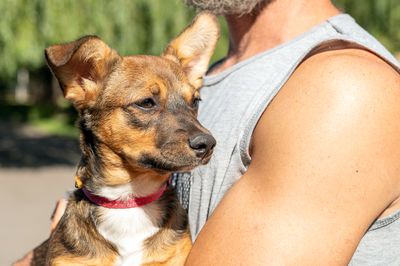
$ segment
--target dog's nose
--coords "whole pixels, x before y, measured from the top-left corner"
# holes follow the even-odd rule
[[[212,135],[202,133],[197,135],[196,135],[189,138],[189,145],[194,151],[198,157],[204,157],[204,156],[209,154],[215,146],[216,145],[216,141]]]

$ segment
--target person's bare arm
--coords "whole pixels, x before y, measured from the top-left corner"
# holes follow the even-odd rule
[[[199,235],[187,260],[187,265],[347,265],[360,240],[370,224],[400,195],[400,79],[398,74],[384,62],[367,52],[359,50],[344,50],[315,55],[301,65],[275,98],[261,118],[253,135],[252,162],[248,170],[226,195]]]

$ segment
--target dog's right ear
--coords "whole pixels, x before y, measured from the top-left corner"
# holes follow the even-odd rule
[[[120,58],[117,52],[109,47],[109,46],[96,36],[87,36],[70,43],[53,45],[45,49],[45,54],[46,60],[50,68],[58,80],[66,99],[70,100],[74,104],[77,109],[82,109],[88,107],[96,101],[102,87],[102,83],[108,74],[111,72],[114,65]]]

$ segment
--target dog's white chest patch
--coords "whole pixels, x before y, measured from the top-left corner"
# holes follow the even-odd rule
[[[143,245],[144,240],[145,240],[153,235],[160,229],[156,223],[158,219],[154,215],[159,216],[159,210],[155,210],[153,204],[149,204],[148,206],[128,209],[107,209],[103,217],[105,219],[100,223],[99,223],[97,228],[99,232],[104,238],[112,243],[117,247],[120,257],[116,265],[138,265],[142,263]]]
[[[104,238],[114,244],[117,248],[120,256],[115,265],[140,265],[143,261],[143,241],[154,235],[160,228],[159,222],[162,218],[163,212],[158,206],[157,201],[144,206],[126,209],[103,209],[102,215],[100,220],[96,225],[99,232]],[[123,190],[120,186],[119,191],[128,190],[126,185]],[[112,194],[109,190],[107,194]]]

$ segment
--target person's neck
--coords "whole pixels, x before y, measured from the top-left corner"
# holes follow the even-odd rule
[[[341,13],[331,4],[329,0],[275,0],[268,4],[256,14],[237,17],[231,15],[226,17],[230,34],[230,40],[228,54],[224,61],[214,68],[209,74],[215,74],[224,70],[239,62],[284,43],[303,33],[331,17]]]

